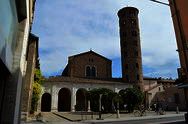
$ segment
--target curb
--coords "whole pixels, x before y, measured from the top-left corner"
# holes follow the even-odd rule
[[[77,122],[82,120],[72,120],[59,114],[52,112],[54,115],[58,116],[67,120],[71,122]]]

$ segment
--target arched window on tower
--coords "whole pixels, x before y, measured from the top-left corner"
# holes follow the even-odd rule
[[[96,77],[96,68],[93,66],[91,70],[91,75],[92,77]]]
[[[136,26],[136,19],[131,19],[130,22],[132,26]]]
[[[139,68],[139,64],[137,62],[136,64],[136,68],[138,69]]]
[[[90,73],[91,71],[90,66],[87,66],[86,69],[86,77],[90,77],[91,76]]]
[[[125,64],[125,69],[128,69],[128,64]]]
[[[134,37],[138,36],[138,34],[136,30],[132,30],[134,31],[131,31],[132,36],[134,36]]]
[[[139,74],[137,74],[137,80],[141,79],[140,78]]]
[[[126,75],[126,79],[129,83],[129,75]]]

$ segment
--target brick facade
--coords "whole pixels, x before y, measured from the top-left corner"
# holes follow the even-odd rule
[[[141,48],[140,41],[140,37],[139,24],[138,15],[139,11],[137,8],[131,7],[127,7],[120,9],[118,12],[119,21],[120,33],[120,40],[121,52],[122,70],[122,77],[124,81],[132,83],[138,85],[140,89],[143,89],[143,82],[142,65]]]
[[[69,57],[68,64],[64,71],[63,70],[62,76],[78,77],[85,78],[93,78],[104,79],[108,79],[112,77],[111,66],[112,61],[92,51],[88,51],[90,52],[87,52],[72,56]],[[96,71],[96,76],[86,76],[86,69],[88,66],[91,70],[93,66],[94,67]]]
[[[175,111],[177,106],[179,107],[179,110],[184,110],[182,111],[186,110],[186,106],[185,99],[184,91],[183,89],[179,89],[176,87],[170,87],[166,89],[165,90],[165,91],[160,92],[156,92],[156,93],[151,100],[151,104],[157,103],[158,102],[162,102],[166,104],[167,106],[166,110],[167,108],[167,110],[171,110]]]

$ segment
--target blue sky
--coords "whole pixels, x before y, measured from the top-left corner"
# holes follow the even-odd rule
[[[139,19],[141,39],[142,56],[143,70],[144,76],[151,77],[171,77],[176,78],[177,74],[176,70],[179,65],[178,54],[176,51],[177,48],[172,20],[169,7],[151,2],[148,0],[40,0],[36,1],[35,16],[32,31],[34,34],[38,35],[40,39],[39,50],[40,60],[42,72],[45,76],[60,75],[67,63],[68,56],[88,51],[92,48],[96,52],[112,60],[112,69],[113,77],[121,77],[121,72],[119,31],[119,27],[117,13],[119,9],[128,6],[132,6],[139,9]],[[168,0],[160,0],[164,2]]]

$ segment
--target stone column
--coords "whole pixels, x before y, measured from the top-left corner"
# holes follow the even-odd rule
[[[72,87],[71,98],[71,112],[75,112],[76,99],[76,95],[77,89],[74,87]]]
[[[119,93],[120,90],[118,89],[116,85],[114,87],[114,91],[115,93]]]
[[[53,85],[52,89],[51,93],[52,91],[51,98],[52,96],[51,107],[51,111],[53,112],[57,112],[58,110],[57,111],[58,107],[58,90],[57,90],[55,85],[54,87]]]
[[[88,100],[88,112],[91,112],[90,104],[90,100]]]
[[[40,96],[40,98],[38,102],[37,111],[37,113],[40,113],[41,111],[41,103],[43,92],[42,92]]]

